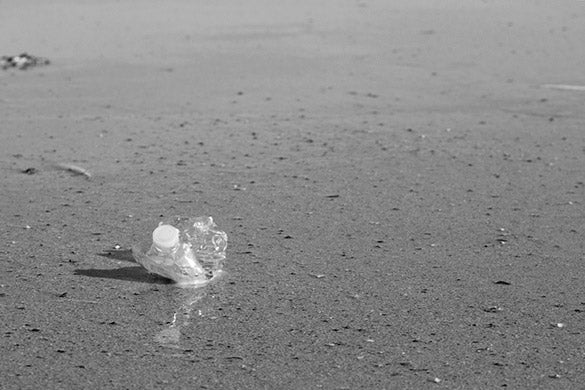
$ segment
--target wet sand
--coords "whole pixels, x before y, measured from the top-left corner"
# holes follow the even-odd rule
[[[0,300],[2,307],[2,388],[205,388],[214,389],[497,388],[574,388],[583,384],[585,294],[583,266],[585,133],[584,91],[555,85],[585,86],[584,65],[585,10],[580,2],[502,1],[299,1],[203,2],[173,1],[63,2],[1,2],[0,55],[33,54],[51,59],[49,67],[0,71],[0,115],[1,201]],[[200,290],[181,289],[143,270],[133,261],[129,248],[149,235],[161,215],[211,215],[230,238],[224,276]],[[71,164],[91,172],[90,179],[56,165]]]

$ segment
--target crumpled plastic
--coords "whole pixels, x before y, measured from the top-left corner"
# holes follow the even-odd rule
[[[171,225],[179,230],[179,243],[176,249],[169,253],[162,251],[151,241],[135,245],[132,249],[133,255],[137,262],[150,272],[172,280],[181,285],[202,285],[206,284],[220,273],[223,267],[223,262],[226,256],[227,240],[227,234],[217,228],[212,217],[187,217],[175,216],[161,221],[159,225]]]

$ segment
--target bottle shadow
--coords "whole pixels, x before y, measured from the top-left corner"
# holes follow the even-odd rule
[[[79,275],[91,277],[112,279],[157,284],[169,284],[174,283],[170,280],[150,273],[142,267],[138,265],[134,266],[130,266],[114,269],[98,269],[94,268],[86,269],[79,269],[74,271],[74,275]],[[136,263],[131,250],[109,250],[96,254],[99,256],[121,261]]]

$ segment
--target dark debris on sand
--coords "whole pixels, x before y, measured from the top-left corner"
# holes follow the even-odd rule
[[[44,66],[50,64],[50,61],[46,58],[30,55],[27,53],[23,53],[15,56],[2,56],[0,59],[0,68],[6,70],[12,68],[23,70],[33,67],[40,66]]]

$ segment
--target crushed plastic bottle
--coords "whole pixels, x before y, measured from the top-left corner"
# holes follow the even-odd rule
[[[177,216],[161,221],[152,234],[152,243],[135,246],[132,252],[137,262],[150,272],[172,280],[181,285],[204,285],[221,272],[227,246],[227,234],[217,229],[212,217],[197,217],[193,218]]]

